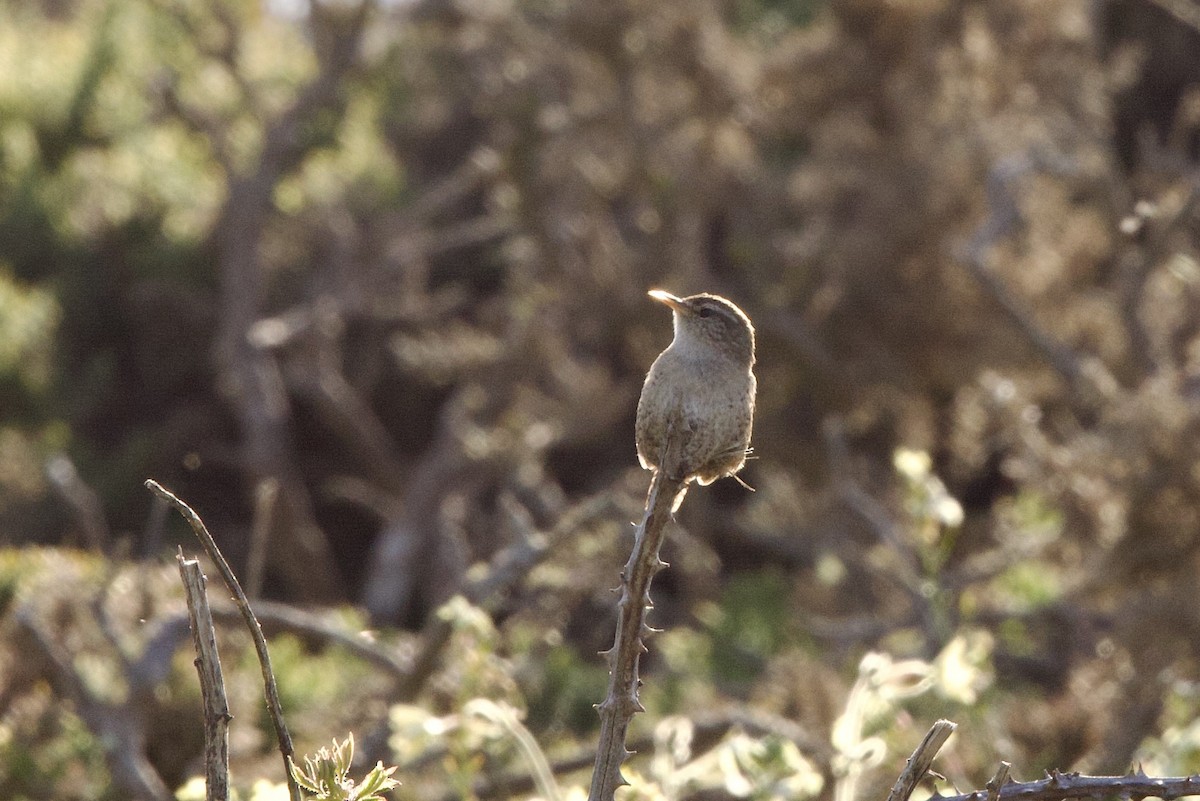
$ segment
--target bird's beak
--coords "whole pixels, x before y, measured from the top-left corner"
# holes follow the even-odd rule
[[[663,290],[655,289],[649,291],[648,295],[655,300],[667,305],[675,311],[682,313],[686,312],[687,308],[683,303],[681,299]]]

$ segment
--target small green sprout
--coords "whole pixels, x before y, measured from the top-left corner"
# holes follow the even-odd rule
[[[380,761],[364,779],[361,784],[356,784],[348,775],[353,758],[354,743],[352,734],[340,744],[335,738],[332,749],[322,747],[314,756],[305,755],[303,770],[289,759],[290,770],[297,783],[305,790],[311,793],[311,801],[384,801],[380,794],[398,786],[399,782],[391,777],[396,767],[385,768]]]

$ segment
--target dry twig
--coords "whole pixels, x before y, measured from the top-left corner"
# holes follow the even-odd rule
[[[197,560],[184,559],[181,549],[177,556],[178,565],[185,592],[194,645],[197,656],[195,661],[202,693],[204,716],[206,798],[210,801],[225,801],[229,796],[229,775],[228,726],[231,719],[216,640],[216,636],[206,590],[206,580]]]
[[[984,789],[953,795],[934,795],[941,801],[1062,801],[1069,799],[1156,798],[1171,801],[1184,797],[1200,795],[1200,775],[1157,778],[1150,777],[1140,770],[1121,776],[1093,776],[1072,772],[1048,771],[1043,779],[1027,782],[1016,782],[1009,779],[1010,763],[1002,762]],[[952,722],[940,719],[931,728],[910,758],[888,797],[887,801],[906,801],[926,773],[938,751],[957,726]]]
[[[987,801],[998,801],[1000,792],[1004,785],[1008,782],[1011,766],[1010,762],[1002,761],[996,772],[986,785],[987,795]]]
[[[1001,801],[1017,799],[1024,801],[1063,801],[1067,799],[1156,798],[1168,801],[1184,797],[1200,795],[1200,775],[1177,777],[1153,778],[1141,772],[1118,776],[1092,776],[1075,773],[1064,773],[1054,770],[1047,773],[1043,779],[1027,782],[1009,781],[998,789],[997,796]],[[956,795],[940,796],[939,801],[986,801],[993,791],[989,788]]]
[[[932,726],[916,749],[907,761],[906,766],[890,792],[887,801],[907,801],[919,783],[925,776],[938,752],[957,727],[955,723],[947,720],[938,720]]]
[[[226,585],[231,592],[254,641],[262,672],[267,705],[276,733],[291,797],[295,801],[301,801],[302,795],[290,769],[290,762],[294,749],[290,735],[283,718],[282,708],[265,638],[244,591],[200,517],[182,500],[153,480],[149,479],[145,483],[146,487],[175,506],[191,527],[210,558],[217,567]]]

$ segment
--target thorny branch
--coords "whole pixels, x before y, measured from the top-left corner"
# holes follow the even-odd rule
[[[1047,773],[1044,779],[1026,782],[1009,781],[1000,788],[996,796],[1001,801],[1016,799],[1023,801],[1060,801],[1064,799],[1155,798],[1171,801],[1184,797],[1200,795],[1200,775],[1180,777],[1152,778],[1140,772],[1121,776],[1092,776],[1075,773],[1063,773],[1055,770]],[[967,793],[940,797],[938,801],[986,801],[990,796],[990,790],[978,790]]]
[[[1019,783],[1009,779],[1010,763],[1002,762],[984,789],[953,795],[933,794],[938,801],[1063,801],[1067,799],[1156,798],[1168,801],[1184,797],[1200,795],[1200,775],[1158,778],[1150,777],[1140,770],[1121,776],[1089,776],[1077,772],[1065,773],[1055,770],[1047,771],[1043,779]],[[940,719],[932,726],[910,758],[888,797],[888,801],[906,801],[920,781],[926,776],[937,753],[956,727],[955,723]]]
[[[646,613],[651,603],[649,593],[652,578],[666,565],[659,556],[667,522],[686,488],[686,481],[668,477],[670,460],[664,457],[652,481],[646,504],[645,514],[635,534],[633,550],[623,572],[622,594],[617,607],[618,615],[614,645],[606,653],[609,659],[610,679],[608,694],[598,708],[601,720],[601,730],[588,801],[611,801],[618,787],[627,783],[621,773],[621,766],[630,753],[626,746],[627,731],[634,714],[643,710],[638,697],[640,656],[647,650],[643,639],[651,630],[646,621]]]

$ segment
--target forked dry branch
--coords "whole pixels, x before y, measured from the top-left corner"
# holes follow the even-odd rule
[[[1001,762],[995,774],[984,789],[946,796],[935,791],[932,797],[941,801],[1063,801],[1067,799],[1102,799],[1111,798],[1134,799],[1157,798],[1166,801],[1200,794],[1200,775],[1154,778],[1139,770],[1122,776],[1095,776],[1072,772],[1065,773],[1055,769],[1047,771],[1043,779],[1025,782],[1014,781],[1009,778],[1010,762]],[[958,726],[946,719],[935,722],[908,760],[906,766],[889,794],[887,801],[907,801],[920,782],[930,774],[930,767],[937,753]]]

